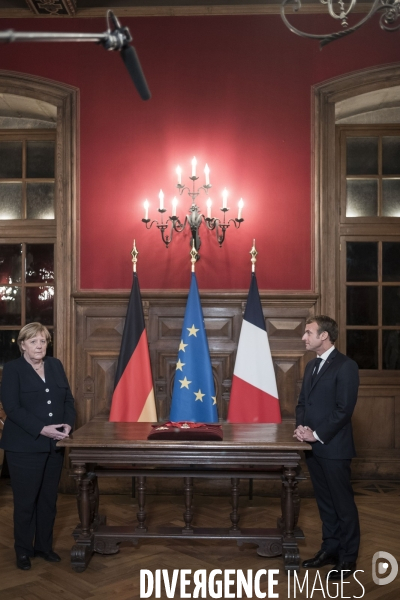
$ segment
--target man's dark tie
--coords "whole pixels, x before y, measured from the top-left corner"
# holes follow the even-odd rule
[[[311,379],[311,385],[312,385],[314,381],[319,370],[320,365],[323,359],[321,358],[316,358],[315,363],[315,364]]]

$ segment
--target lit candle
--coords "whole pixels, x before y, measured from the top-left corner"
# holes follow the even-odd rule
[[[237,219],[240,220],[241,218],[242,211],[244,204],[242,197],[239,201],[238,206],[238,215]]]
[[[209,184],[209,176],[210,170],[208,166],[208,164],[206,164],[204,169],[205,177],[205,185],[208,186]]]
[[[196,175],[196,169],[197,161],[195,157],[194,156],[191,162],[192,168],[192,177],[195,177]]]
[[[144,203],[145,215],[145,220],[148,220],[148,215],[149,203],[147,199],[146,199]]]
[[[223,200],[223,204],[222,208],[225,209],[227,209],[227,202],[228,192],[226,188],[225,187],[222,193]]]
[[[176,216],[176,210],[178,202],[177,198],[175,196],[172,201],[172,216]]]
[[[178,185],[181,185],[181,180],[182,170],[180,166],[177,166],[176,171],[178,179]]]
[[[211,220],[211,213],[212,201],[209,197],[206,203],[207,207],[207,218],[210,218]]]
[[[159,195],[160,205],[159,210],[163,210],[164,206],[164,194],[162,190],[160,189]]]

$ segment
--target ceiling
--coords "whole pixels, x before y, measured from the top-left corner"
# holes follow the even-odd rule
[[[119,17],[128,16],[169,16],[200,15],[234,15],[257,14],[279,14],[281,0],[171,0],[148,0],[0,0],[0,18],[47,17],[103,17],[109,8],[113,9]],[[303,0],[300,13],[327,13],[327,6],[322,4],[322,0]],[[373,0],[367,0],[358,4],[352,12],[368,12]]]

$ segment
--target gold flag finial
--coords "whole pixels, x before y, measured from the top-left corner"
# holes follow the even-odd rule
[[[195,247],[195,242],[193,238],[192,241],[192,248],[190,252],[192,266],[191,269],[192,272],[195,272],[195,265],[198,258],[198,253]]]
[[[136,273],[136,264],[138,260],[138,258],[137,258],[139,253],[136,247],[135,240],[133,242],[133,248],[131,252],[132,258],[133,268],[133,272]]]
[[[256,257],[258,253],[256,250],[255,245],[255,239],[253,239],[253,244],[252,248],[250,252],[251,255],[252,271],[254,274],[255,270]]]

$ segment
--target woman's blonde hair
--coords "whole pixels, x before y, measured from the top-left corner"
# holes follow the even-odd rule
[[[17,341],[21,353],[23,353],[22,346],[21,348],[21,343],[35,336],[39,334],[45,335],[44,336],[48,345],[51,340],[51,336],[48,330],[45,326],[38,322],[33,322],[26,325],[20,330]]]

